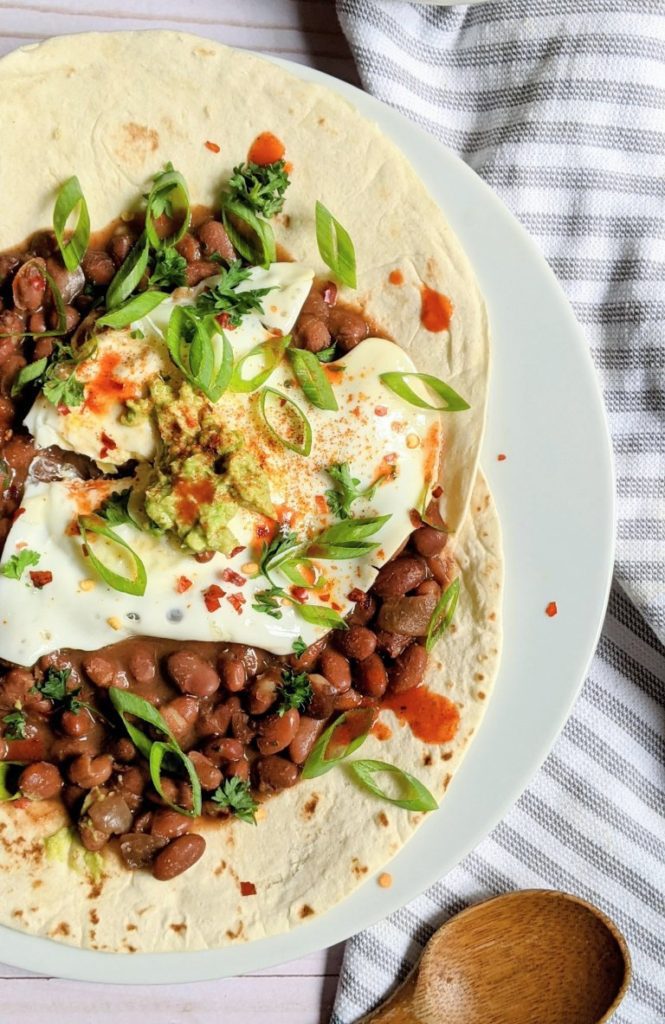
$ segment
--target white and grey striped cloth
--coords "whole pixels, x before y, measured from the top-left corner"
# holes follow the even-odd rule
[[[407,973],[435,928],[471,902],[516,888],[549,887],[575,892],[606,909],[626,935],[633,956],[634,984],[614,1019],[619,1024],[663,1024],[665,1017],[665,653],[665,239],[665,0],[499,0],[479,6],[423,6],[396,0],[337,0],[337,11],[366,89],[407,115],[463,157],[497,191],[537,241],[568,294],[587,336],[604,390],[614,444],[618,482],[618,541],[615,580],[603,634],[584,689],[557,744],[534,782],[495,831],[453,871],[413,903],[348,943],[332,1024],[348,1024],[374,1005]]]

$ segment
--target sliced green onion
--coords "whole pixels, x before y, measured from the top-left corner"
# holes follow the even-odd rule
[[[146,700],[128,691],[113,687],[109,687],[109,694],[111,702],[118,713],[130,737],[141,753],[149,760],[152,781],[161,797],[166,800],[161,784],[161,767],[166,754],[171,755],[183,764],[192,786],[193,800],[193,808],[189,810],[169,802],[169,806],[182,814],[193,817],[201,814],[201,789],[199,780],[191,760],[184,754],[166,722],[158,710]],[[168,736],[168,743],[152,740],[126,718],[128,713]],[[159,748],[153,756],[153,747]]]
[[[267,381],[280,362],[291,341],[291,336],[287,335],[263,342],[255,346],[238,360],[234,367],[229,387],[232,392],[241,393],[250,393],[255,391]],[[244,378],[242,372],[246,361],[259,356],[263,357],[264,368],[250,378]]]
[[[428,628],[426,642],[426,652],[430,652],[449,627],[454,616],[460,592],[460,580],[458,576],[446,589],[441,596],[432,614]]]
[[[53,213],[53,229],[66,269],[71,272],[78,267],[84,255],[88,245],[90,236],[90,221],[88,208],[77,176],[72,176],[63,184],[58,193]],[[65,241],[64,235],[67,221],[71,215],[78,207],[78,213],[76,226],[73,234],[69,240]]]
[[[378,546],[378,542],[366,540],[373,535],[392,517],[388,514],[383,516],[363,518],[349,518],[333,524],[314,539],[307,548],[307,554],[314,558],[327,559],[346,559],[357,558],[372,552]]]
[[[98,327],[106,326],[117,329],[124,327],[148,314],[169,297],[168,293],[150,290],[139,294],[131,298],[121,306],[101,316],[96,322]]]
[[[310,403],[319,409],[334,411],[338,410],[338,404],[331,385],[316,356],[307,350],[291,348],[289,352],[289,360],[297,380],[303,392]]]
[[[356,288],[356,265],[354,245],[347,231],[324,205],[317,199],[315,211],[317,245],[322,259],[343,283],[352,288]]]
[[[8,761],[0,762],[0,802],[7,802],[17,800],[21,795],[20,791],[18,788],[13,792],[9,789],[7,780],[10,772],[10,767],[15,766],[24,766],[24,762]]]
[[[11,396],[15,397],[20,394],[24,387],[33,381],[41,377],[45,371],[49,360],[45,356],[40,359],[22,368],[12,384],[11,391]]]
[[[149,252],[149,242],[145,230],[139,238],[111,281],[106,293],[106,306],[109,311],[119,306],[129,297],[139,284],[148,266]]]
[[[78,516],[78,523],[83,543],[86,547],[87,557],[102,579],[115,590],[135,596],[144,596],[147,584],[147,574],[144,564],[141,559],[133,550],[130,545],[104,522],[89,516]],[[88,532],[102,536],[114,542],[127,551],[134,564],[135,570],[135,578],[129,578],[117,573],[103,564],[93,551],[88,539]]]
[[[296,603],[295,607],[298,615],[310,624],[321,626],[331,629],[348,629],[348,625],[339,613],[332,609],[319,605],[313,605]]]
[[[311,751],[303,766],[301,777],[305,779],[319,777],[332,769],[362,745],[370,732],[374,719],[374,709],[359,708],[343,713],[321,734]],[[334,733],[346,722],[359,724],[362,730],[344,746],[341,753],[336,756],[325,757],[332,740],[334,747]]]
[[[378,376],[382,383],[401,398],[410,404],[428,410],[453,412],[466,410],[470,408],[469,404],[456,392],[448,385],[437,377],[425,373],[405,372],[386,372]],[[444,404],[439,406],[431,404],[417,394],[406,382],[406,378],[413,378],[421,380],[443,400]]]
[[[394,805],[408,810],[425,812],[438,809],[438,805],[432,794],[418,779],[394,765],[384,762],[373,760],[357,760],[349,764],[349,769],[361,785],[379,797]],[[405,798],[394,798],[385,793],[371,777],[378,772],[384,772],[397,776],[400,782],[404,786],[406,793]]]
[[[286,448],[302,456],[309,456],[312,446],[312,430],[309,421],[298,405],[291,399],[278,390],[266,386],[260,393],[258,407],[264,423],[271,436]],[[269,396],[273,396],[283,405],[287,405],[290,414],[297,419],[302,431],[302,444],[296,444],[281,435],[270,421],[266,407]]]
[[[196,316],[191,307],[175,306],[170,317],[166,334],[166,343],[173,362],[194,387],[200,390],[213,402],[217,402],[231,382],[233,370],[233,352],[231,344],[227,336],[211,315],[202,319]],[[222,357],[218,362],[215,348],[215,337],[221,334],[222,342]]]
[[[248,206],[225,193],[222,197],[221,209],[224,227],[234,248],[248,263],[257,264],[266,268],[276,261],[277,256],[274,233],[269,223],[261,218]],[[248,235],[239,229],[239,223],[249,229]]]
[[[145,218],[145,231],[150,245],[156,249],[175,246],[183,237],[191,224],[191,212],[189,196],[186,182],[182,174],[175,170],[169,163],[165,171],[155,176],[153,187],[148,196]],[[182,220],[175,233],[162,239],[157,232],[154,221],[164,210],[168,203],[170,216],[177,212],[182,213]]]

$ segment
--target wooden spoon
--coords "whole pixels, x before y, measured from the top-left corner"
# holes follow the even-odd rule
[[[364,1024],[601,1024],[609,1020],[628,990],[631,974],[630,956],[625,940],[612,921],[594,906],[577,897],[556,891],[528,890],[501,896],[468,908],[441,927],[428,942],[421,959],[404,983],[382,1007],[363,1019]]]

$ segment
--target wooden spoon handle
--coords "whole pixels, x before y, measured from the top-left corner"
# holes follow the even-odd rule
[[[383,1005],[361,1020],[357,1024],[420,1024],[420,1020],[413,1011],[412,1001],[417,979],[417,971],[415,968],[405,981]]]

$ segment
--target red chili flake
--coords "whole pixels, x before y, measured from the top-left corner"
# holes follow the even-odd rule
[[[375,407],[374,412],[376,416],[382,417],[386,416],[388,412],[388,407],[381,405]]]
[[[209,612],[213,612],[219,609],[221,602],[221,598],[225,596],[225,592],[217,584],[213,584],[203,591],[203,596],[206,607]]]
[[[229,316],[225,311],[215,317],[217,323],[224,329],[228,329],[231,325]]]
[[[507,457],[505,453],[501,453],[497,455],[497,461],[505,461]]]
[[[104,432],[102,432],[100,436],[102,442],[102,446],[100,450],[100,454],[101,458],[105,458],[109,451],[111,451],[117,448],[117,444],[109,435]]]
[[[178,593],[183,593],[190,589],[192,585],[192,581],[188,578],[182,574],[177,580],[175,588]]]
[[[350,601],[357,602],[364,600],[365,596],[365,592],[358,588],[354,588],[349,592],[347,596]]]
[[[63,404],[61,404],[56,407],[59,414],[65,416],[70,415],[71,411],[70,408]]]
[[[227,596],[227,600],[235,610],[238,615],[242,614],[243,606],[245,605],[246,601],[245,597],[239,593],[232,593]]]
[[[432,493],[432,497],[436,498],[436,499],[440,498],[443,493],[443,488],[440,486],[438,486],[433,489]]]
[[[264,525],[258,525],[256,528],[256,535],[261,538],[269,536],[271,531],[269,527]]]
[[[332,602],[332,605],[333,609],[337,611],[341,611],[343,607],[342,605],[336,602]]]
[[[315,495],[315,502],[317,509],[320,513],[325,514],[328,512],[328,506],[325,497],[322,495]]]
[[[325,602],[329,602],[330,600],[330,594],[326,592],[319,592],[318,595],[319,600]]]
[[[220,146],[213,142],[208,140],[204,144],[207,149],[214,153],[220,153]]]
[[[323,294],[323,300],[327,305],[332,306],[335,304],[337,295],[337,286],[334,282],[328,281],[325,286]]]
[[[19,507],[14,511],[12,518],[12,523],[16,522],[17,519],[26,511],[25,507]]]
[[[40,589],[52,582],[53,578],[52,572],[47,570],[41,571],[30,571],[29,575],[35,588]]]
[[[256,888],[254,884],[250,882],[242,881],[241,880],[240,885],[241,896],[250,896],[256,894]]]
[[[235,547],[231,550],[229,557],[233,557],[237,556],[240,552],[244,550],[244,546],[240,545]]]
[[[308,596],[307,589],[303,587],[299,586],[291,586],[290,591],[293,597],[298,601],[302,603],[308,601]]]
[[[546,615],[549,617],[555,617],[558,613],[558,608],[556,602],[552,601],[553,602],[549,602],[545,610]]]
[[[244,586],[247,581],[246,577],[244,577],[232,570],[228,568],[222,571],[221,577],[225,582],[230,583],[236,586]]]

